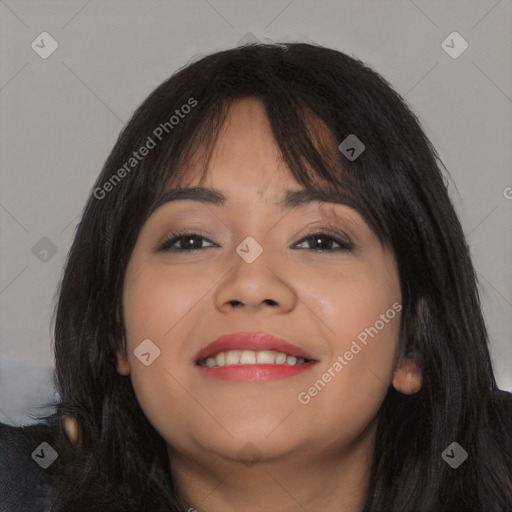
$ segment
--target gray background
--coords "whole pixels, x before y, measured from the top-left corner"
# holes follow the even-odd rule
[[[57,285],[82,207],[101,168],[122,127],[139,103],[161,82],[193,58],[253,39],[316,42],[356,56],[379,71],[411,105],[449,170],[449,188],[469,242],[480,282],[479,288],[491,341],[492,356],[499,386],[512,392],[512,272],[510,268],[512,248],[512,0],[444,1],[263,1],[251,2],[220,0],[160,1],[34,1],[0,0],[1,58],[0,78],[1,126],[0,230],[1,240],[0,293],[0,421],[12,424],[30,423],[45,399],[53,398],[52,375],[53,359],[50,323]],[[470,45],[458,58],[453,58],[441,47],[444,40],[456,30]],[[39,36],[45,30],[58,42],[58,49],[45,60],[30,46],[33,41],[48,49]],[[40,251],[54,245],[55,254]],[[460,48],[458,41],[446,43]]]

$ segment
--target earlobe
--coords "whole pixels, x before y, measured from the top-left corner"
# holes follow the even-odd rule
[[[397,368],[394,373],[393,380],[393,387],[398,391],[404,394],[413,394],[419,391],[422,386],[422,373],[419,367],[412,359],[406,358],[402,358],[399,363]]]

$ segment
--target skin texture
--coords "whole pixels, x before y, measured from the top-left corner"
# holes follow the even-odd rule
[[[123,299],[127,353],[119,352],[118,372],[130,376],[144,414],[167,442],[173,476],[186,504],[200,512],[261,511],[361,511],[371,461],[377,413],[390,384],[403,393],[414,393],[421,388],[421,374],[413,362],[397,358],[400,312],[360,349],[324,388],[306,404],[298,401],[299,392],[306,392],[349,348],[359,334],[373,325],[395,303],[401,304],[399,280],[392,251],[382,246],[359,214],[345,205],[315,202],[284,212],[276,204],[286,189],[302,189],[282,161],[262,105],[255,99],[245,99],[233,105],[216,142],[203,186],[217,188],[230,197],[225,207],[188,200],[168,202],[155,211],[141,230],[127,269]],[[301,346],[319,361],[313,368],[290,378],[260,383],[220,381],[204,376],[194,363],[196,352],[220,336],[236,332],[266,332]],[[203,233],[206,238],[195,241],[196,252],[157,252],[154,248],[177,228]],[[331,227],[343,231],[354,245],[353,251],[319,251],[313,235]],[[134,349],[148,337],[161,350],[160,356],[147,367],[134,356]],[[263,247],[263,253],[249,265],[234,250],[249,235]],[[192,163],[180,186],[200,185]],[[324,247],[340,248],[335,242],[326,238]]]

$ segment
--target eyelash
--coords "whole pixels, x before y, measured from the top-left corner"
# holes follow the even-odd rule
[[[347,236],[343,233],[323,228],[322,231],[316,231],[306,235],[297,244],[312,238],[324,237],[333,240],[341,247],[334,249],[308,249],[317,252],[325,252],[329,253],[340,252],[350,252],[354,249],[354,245],[349,240]],[[177,231],[172,233],[158,245],[157,250],[159,252],[187,253],[191,254],[209,248],[191,249],[193,250],[170,248],[183,237],[191,237],[203,239],[213,244],[216,243],[212,241],[201,232],[185,231]]]

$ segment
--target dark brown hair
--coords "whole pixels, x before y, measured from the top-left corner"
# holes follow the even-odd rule
[[[419,354],[424,387],[415,395],[405,396],[390,386],[379,413],[374,457],[363,509],[368,512],[399,511],[504,510],[512,505],[511,394],[499,391],[494,378],[475,277],[464,235],[447,192],[439,158],[410,108],[382,77],[360,61],[341,52],[312,44],[249,45],[212,54],[185,66],[148,96],[122,131],[87,201],[66,262],[56,309],[55,324],[56,377],[60,396],[56,414],[74,413],[80,418],[84,440],[78,448],[68,448],[62,471],[55,472],[53,511],[177,511],[189,508],[177,495],[167,458],[166,443],[147,420],[136,399],[129,377],[117,373],[116,356],[125,332],[122,310],[123,281],[128,262],[140,230],[157,202],[197,145],[211,145],[229,106],[238,99],[254,96],[262,101],[283,158],[298,182],[308,188],[316,179],[327,183],[360,213],[381,241],[393,249],[400,279],[403,305],[399,349],[402,354]],[[319,119],[338,143],[353,133],[366,145],[364,153],[352,162],[334,147],[329,156],[313,145],[306,116]],[[126,166],[131,156],[166,122],[161,141],[133,168]],[[467,461],[453,470],[440,455],[454,440],[469,453]],[[196,105],[174,125],[169,119],[192,98]]]

